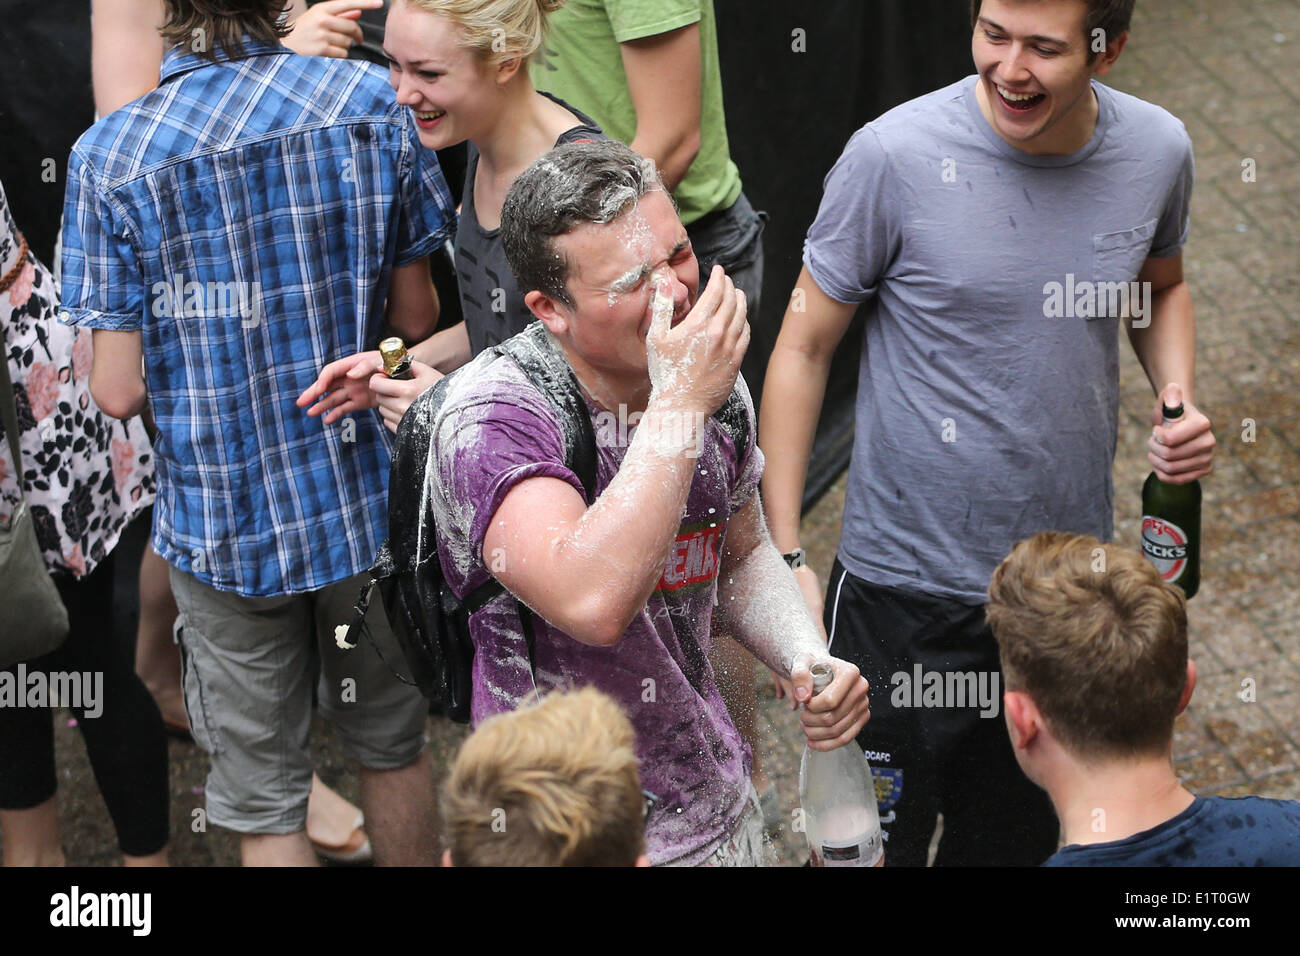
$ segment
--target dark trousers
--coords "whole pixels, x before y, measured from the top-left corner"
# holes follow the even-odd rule
[[[886,866],[924,866],[939,813],[943,814],[943,830],[934,864],[1038,866],[1057,849],[1059,825],[1047,794],[1024,776],[1012,751],[1002,711],[1002,686],[996,644],[985,622],[983,607],[871,584],[848,573],[837,558],[829,581],[825,617],[832,655],[856,664],[870,683],[871,716],[858,739],[872,765],[885,840]]]
[[[83,707],[72,709],[88,751],[95,778],[106,804],[124,854],[139,856],[151,855],[166,846],[169,834],[168,757],[164,729],[156,703],[134,671],[130,640],[112,627],[113,554],[82,580],[56,574],[55,581],[70,618],[70,633],[64,645],[50,654],[25,663],[26,673],[83,672],[102,673],[101,715],[87,718]],[[57,789],[52,714],[48,708],[0,707],[0,810],[30,809],[50,799]]]
[[[764,257],[762,237],[767,213],[755,212],[743,191],[734,204],[726,209],[715,211],[686,227],[700,270],[699,294],[704,292],[714,265],[721,265],[736,287],[746,294],[748,320],[751,325],[751,343],[742,364],[742,373],[751,389],[760,389],[767,360],[775,341],[775,329],[760,322],[761,295],[763,283]]]

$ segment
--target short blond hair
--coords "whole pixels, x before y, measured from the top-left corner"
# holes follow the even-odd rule
[[[545,38],[547,17],[562,7],[567,0],[404,0],[411,6],[432,14],[445,17],[459,29],[466,46],[488,61],[496,63],[519,56],[525,63],[541,46]]]
[[[1082,535],[1046,531],[1018,544],[992,575],[986,614],[998,644],[1006,689],[1027,692],[1041,712],[1055,737],[1070,750],[1084,759],[1110,759],[1165,754],[1168,750],[1187,676],[1188,655],[1186,601],[1180,589],[1165,582],[1153,565],[1138,553]]]
[[[644,814],[633,727],[613,699],[590,687],[574,692],[549,694],[540,703],[488,718],[464,743],[444,785],[441,801],[443,825],[454,866],[631,866],[644,851]]]

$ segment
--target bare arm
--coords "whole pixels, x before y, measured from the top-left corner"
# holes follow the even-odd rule
[[[803,600],[795,575],[787,566],[766,531],[760,496],[756,495],[732,516],[728,523],[719,575],[718,600],[715,622],[775,672],[793,681],[795,699],[806,704],[801,718],[810,747],[826,750],[852,742],[869,717],[866,681],[854,665],[831,657]],[[815,661],[831,661],[835,677],[828,688],[812,700],[812,678],[808,667]]]
[[[851,322],[857,306],[838,302],[823,293],[805,267],[800,273],[767,369],[763,394],[776,400],[763,402],[759,429],[766,465],[762,488],[768,518],[777,547],[786,553],[800,546],[799,525],[804,485],[833,355]]]
[[[439,305],[429,269],[428,257],[422,257],[414,261],[393,269],[389,289],[386,316],[388,327],[405,341],[420,341],[430,336],[436,327],[439,310]]]
[[[465,364],[471,359],[471,353],[466,324],[462,321],[448,328],[440,330],[428,338],[409,348],[413,358],[443,373],[448,373]]]
[[[674,191],[686,175],[700,148],[702,54],[698,22],[663,34],[619,44],[637,121],[636,133],[630,147],[655,161],[669,190]]]
[[[95,329],[92,336],[93,360],[89,384],[92,397],[104,413],[117,419],[128,419],[144,411],[147,406],[147,395],[142,363],[143,359],[142,337],[140,332],[115,331]]]
[[[827,657],[826,648],[802,600],[792,572],[773,543],[764,524],[760,496],[756,494],[749,502],[731,516],[727,526],[719,575],[718,598],[715,621],[773,671],[790,677],[797,656],[802,653],[818,659]]]
[[[651,397],[618,473],[590,509],[575,489],[557,478],[533,478],[511,489],[494,515],[482,545],[484,559],[507,589],[556,627],[583,643],[606,646],[618,643],[632,618],[642,610],[661,577],[679,526],[695,467],[699,436],[709,417],[730,394],[749,338],[743,297],[718,268],[694,309],[676,328],[671,328],[671,298],[666,312],[657,306],[647,344],[651,354]]]
[[[766,372],[763,401],[759,429],[766,465],[762,489],[775,545],[784,554],[800,547],[800,518],[807,471],[834,351],[850,325],[857,307],[828,298],[804,267],[797,282]],[[822,591],[815,572],[806,565],[794,574],[818,630],[822,631]]]
[[[158,84],[164,45],[159,29],[164,19],[163,0],[94,0],[92,8],[92,78],[95,107],[99,116],[103,117],[154,89]]]
[[[1215,442],[1209,419],[1195,406],[1195,317],[1190,293],[1184,278],[1181,254],[1173,257],[1147,259],[1138,277],[1139,282],[1150,283],[1149,315],[1142,317],[1150,323],[1143,329],[1130,324],[1128,330],[1129,340],[1157,395],[1152,417],[1153,433],[1148,446],[1148,458],[1161,480],[1176,484],[1189,482],[1210,473]],[[1180,386],[1185,408],[1184,419],[1167,430],[1161,425],[1160,404],[1165,391],[1171,383]]]
[[[680,522],[695,464],[690,441],[677,441],[668,418],[679,411],[653,400],[645,413],[618,475],[590,508],[572,486],[555,478],[537,478],[522,482],[508,494],[496,512],[483,542],[484,559],[503,568],[496,575],[503,585],[553,625],[583,643],[606,646],[618,643],[633,617],[644,607],[661,577]]]

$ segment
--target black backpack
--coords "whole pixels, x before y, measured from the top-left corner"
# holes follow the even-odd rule
[[[444,577],[437,550],[437,529],[432,507],[425,497],[426,479],[435,466],[432,438],[452,379],[483,366],[477,361],[448,375],[418,397],[405,414],[396,434],[389,482],[389,538],[381,548],[357,602],[347,634],[348,645],[355,646],[374,589],[377,585],[391,626],[411,673],[411,680],[397,675],[404,682],[414,684],[431,703],[431,709],[461,723],[469,722],[474,648],[469,629],[469,617],[506,590],[494,577],[463,597],[456,595]],[[525,331],[488,350],[496,362],[504,356],[515,362],[535,388],[548,400],[564,426],[566,464],[580,479],[589,506],[595,499],[597,444],[590,417],[575,376],[540,322],[533,322]],[[749,423],[744,401],[736,389],[714,417],[730,433],[735,447],[741,454],[749,442]],[[535,669],[533,611],[516,600],[531,669]]]

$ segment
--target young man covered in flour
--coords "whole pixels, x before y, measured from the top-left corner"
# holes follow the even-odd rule
[[[511,359],[484,353],[452,383],[430,432],[439,451],[432,495],[443,569],[452,588],[464,596],[493,575],[509,590],[472,615],[470,626],[476,649],[472,713],[475,724],[550,687],[593,685],[618,701],[633,723],[648,801],[647,852],[652,864],[762,863],[761,816],[750,779],[750,757],[717,690],[707,657],[713,616],[768,666],[793,680],[809,744],[825,751],[852,741],[868,717],[866,682],[852,665],[834,659],[835,681],[813,700],[809,664],[829,657],[790,572],[768,537],[757,492],[764,459],[754,443],[753,409],[738,370],[749,339],[744,294],[716,267],[702,295],[696,261],[685,229],[652,166],[621,143],[599,142],[559,146],[524,172],[510,189],[503,213],[503,240],[525,300],[547,331],[532,330],[539,354],[566,380],[571,368],[597,435],[595,496],[591,506],[565,456],[566,423]],[[729,431],[713,415],[731,396],[737,390],[748,427]],[[598,428],[609,414],[630,418],[640,411],[635,427]]]

